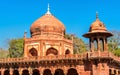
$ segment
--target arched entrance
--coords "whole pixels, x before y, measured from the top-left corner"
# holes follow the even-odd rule
[[[4,73],[4,75],[10,75],[9,72],[9,70],[5,70]]]
[[[35,69],[34,68],[33,73],[32,75],[40,75],[39,70]]]
[[[44,71],[43,75],[52,75],[51,71],[48,69],[44,70]]]
[[[46,55],[58,55],[58,53],[57,49],[56,49],[52,47],[50,48],[46,51]]]
[[[13,73],[13,75],[19,75],[19,74],[18,70],[14,70]]]
[[[34,48],[32,48],[29,50],[30,56],[38,56],[38,53],[36,49]]]
[[[30,75],[28,70],[23,70],[22,73],[22,75]]]
[[[70,50],[68,48],[65,52],[65,55],[70,54]]]
[[[53,75],[64,75],[63,70],[61,69],[57,69],[56,71],[55,69],[55,74]]]
[[[67,75],[78,75],[77,70],[72,68],[70,70],[69,68]]]

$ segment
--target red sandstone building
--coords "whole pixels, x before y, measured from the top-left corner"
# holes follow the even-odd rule
[[[50,13],[49,8],[46,14],[41,17],[33,23],[30,29],[31,34],[31,38],[26,38],[26,35],[24,35],[24,57],[18,58],[14,58],[0,59],[0,75],[120,75],[120,58],[113,55],[112,53],[108,52],[107,39],[108,37],[112,36],[112,33],[108,32],[104,24],[99,20],[97,14],[96,16],[96,20],[92,24],[90,27],[89,32],[83,35],[85,37],[89,39],[90,43],[90,51],[83,54],[73,54],[73,41],[64,38],[66,28],[65,30],[65,28],[64,24],[61,22]]]

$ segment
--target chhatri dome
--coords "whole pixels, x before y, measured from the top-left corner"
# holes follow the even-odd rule
[[[65,28],[64,24],[51,14],[50,12],[49,3],[48,5],[48,9],[46,13],[44,14],[46,15],[44,15],[35,21],[32,25],[30,29],[31,35],[32,37],[40,35],[47,35],[45,34],[50,35],[57,35],[61,36],[65,34]]]
[[[102,32],[102,35],[105,35],[107,37],[114,35],[113,34],[107,31],[107,29],[104,24],[104,23],[101,22],[98,17],[98,13],[96,13],[96,19],[91,25],[88,33],[83,35],[83,36],[88,38],[95,35],[100,35]]]
[[[106,32],[107,30],[104,24],[104,23],[101,22],[98,17],[98,13],[96,13],[96,20],[92,23],[90,27],[89,32]]]

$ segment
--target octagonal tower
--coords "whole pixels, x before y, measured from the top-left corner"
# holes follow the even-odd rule
[[[46,13],[41,17],[34,22],[33,23],[30,28],[31,38],[26,38],[26,35],[23,36],[25,36],[24,39],[24,57],[42,56],[54,55],[58,55],[73,54],[73,44],[72,40],[69,40],[64,38],[65,32],[65,27],[63,23],[54,16],[51,14],[50,9],[48,4],[48,9]]]

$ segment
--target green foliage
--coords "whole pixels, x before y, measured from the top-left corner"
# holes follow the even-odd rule
[[[115,55],[120,57],[120,48],[113,51],[113,52]]]
[[[120,32],[118,31],[112,31],[112,32],[114,36],[112,36],[112,37],[108,39],[108,47],[109,51],[113,52],[116,56],[120,56]]]
[[[79,38],[72,35],[67,34],[66,33],[65,38],[70,39],[72,40],[72,36],[73,38],[73,48],[74,54],[79,54],[85,52],[86,50],[87,49],[85,44],[83,40]]]
[[[21,38],[19,39],[13,39],[9,41],[9,57],[15,58],[13,57],[19,57],[23,56],[23,39]]]
[[[1,47],[0,49],[0,58],[7,58],[8,54],[9,54],[8,50],[3,50]]]

